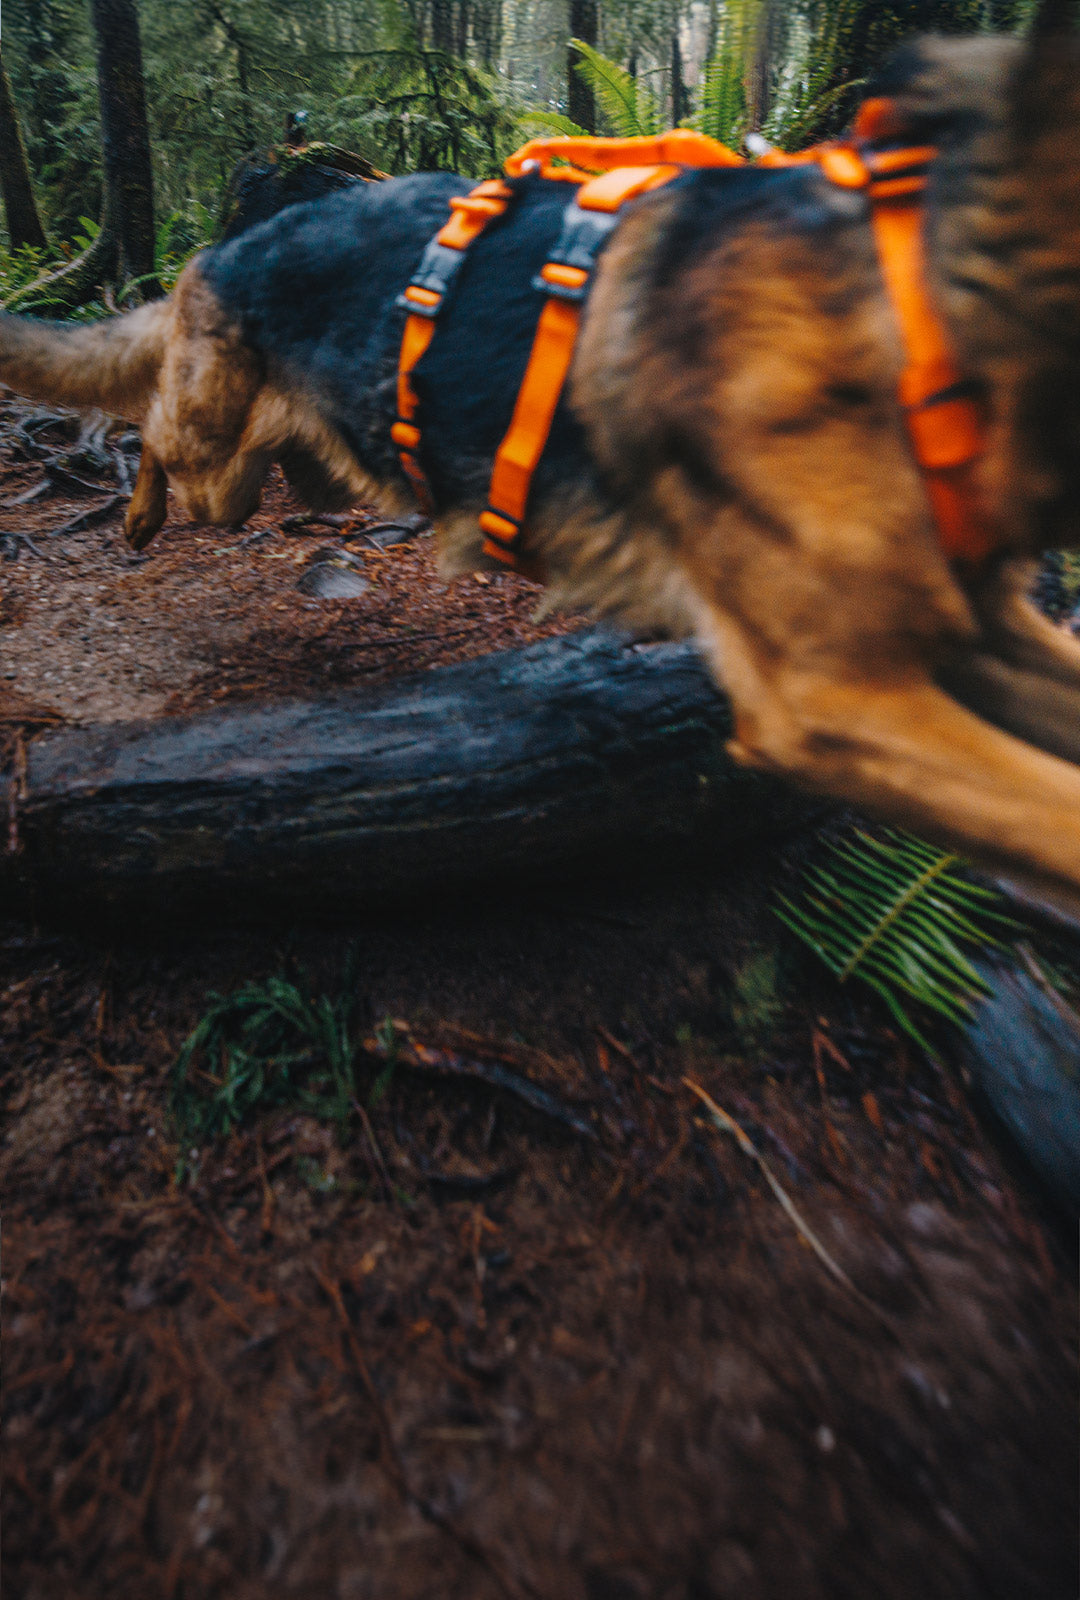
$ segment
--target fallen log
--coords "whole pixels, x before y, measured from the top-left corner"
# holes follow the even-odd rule
[[[514,879],[572,874],[689,854],[718,861],[738,843],[817,823],[825,808],[780,784],[736,767],[724,753],[730,715],[691,644],[636,644],[601,628],[320,700],[249,704],[149,722],[42,731],[11,744],[0,782],[9,799],[8,849],[0,858],[0,907],[54,915],[132,918],[170,927],[181,918],[250,919],[273,907],[289,912],[366,911],[383,902],[440,895],[481,898]],[[1058,998],[1017,968],[990,961],[981,966],[991,991],[960,1043],[976,1091],[1060,1206],[1080,1211],[1080,1034]]]
[[[1080,1217],[1080,1017],[1044,980],[1037,967],[986,958],[976,964],[991,993],[977,1009],[960,1042],[960,1056],[969,1073],[979,1102],[988,1110],[1046,1192],[1069,1217]]]
[[[780,784],[737,768],[724,753],[729,713],[690,644],[639,644],[600,628],[322,700],[237,705],[191,716],[43,732],[29,742],[21,762],[10,756],[4,782],[11,799],[8,853],[0,860],[0,900],[23,907],[148,914],[169,920],[211,909],[218,918],[250,914],[273,902],[296,910],[359,909],[388,898],[474,891],[510,874],[544,874],[581,861],[640,861],[640,853],[683,847],[719,852],[749,837],[790,827],[814,815],[813,804]]]

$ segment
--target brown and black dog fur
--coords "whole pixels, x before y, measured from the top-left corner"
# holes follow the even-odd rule
[[[1080,885],[1080,645],[1045,623],[1025,597],[1034,555],[1080,541],[1080,51],[1074,38],[1030,47],[1006,40],[923,41],[901,53],[879,85],[906,113],[913,143],[938,146],[926,207],[931,289],[964,371],[979,387],[990,419],[981,490],[999,531],[999,552],[979,575],[960,576],[942,556],[896,398],[903,351],[881,279],[863,197],[832,187],[814,170],[693,173],[630,206],[601,260],[551,447],[534,486],[524,548],[544,569],[554,597],[675,635],[695,634],[735,709],[735,755],[1073,893]],[[168,485],[192,518],[235,524],[250,514],[275,459],[313,505],[407,495],[388,437],[401,314],[392,305],[459,183],[432,176],[367,186],[363,197],[295,209],[189,264],[170,299],[95,328],[57,329],[11,316],[0,321],[0,380],[33,397],[109,410],[140,425],[145,449],[126,525],[131,543],[144,546],[165,520]],[[538,312],[527,284],[556,233],[566,186],[522,179],[518,205],[475,245],[417,383],[447,569],[481,565],[476,517]]]

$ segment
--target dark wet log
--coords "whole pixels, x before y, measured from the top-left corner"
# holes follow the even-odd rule
[[[736,768],[724,753],[729,713],[690,644],[634,645],[601,628],[311,703],[246,704],[181,718],[42,733],[28,745],[22,774],[9,767],[4,792],[16,792],[11,833],[18,850],[0,859],[0,897],[36,907],[148,912],[166,922],[187,911],[243,916],[273,901],[300,911],[332,906],[355,911],[390,897],[479,892],[512,875],[544,876],[609,859],[637,869],[647,855],[679,848],[722,852],[737,841],[794,825],[814,814],[813,805],[779,784]]]
[[[991,1111],[1045,1189],[1068,1214],[1080,1217],[1080,1018],[1042,979],[1020,965],[980,962],[980,971],[993,992],[977,1009],[975,1019],[962,1038],[961,1055],[979,1097]]]

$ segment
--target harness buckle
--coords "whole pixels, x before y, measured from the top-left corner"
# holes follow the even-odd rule
[[[532,279],[532,286],[542,294],[580,304],[585,298],[589,281],[600,251],[620,219],[618,212],[607,212],[584,209],[575,198],[565,209],[560,236],[543,269]],[[551,268],[568,269],[582,276],[576,278],[548,273]]]

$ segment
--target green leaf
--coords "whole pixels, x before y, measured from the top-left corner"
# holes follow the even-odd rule
[[[615,62],[606,57],[586,42],[575,38],[570,41],[571,47],[582,56],[575,69],[591,87],[606,119],[618,137],[656,136],[662,129],[661,109],[656,96]]]

